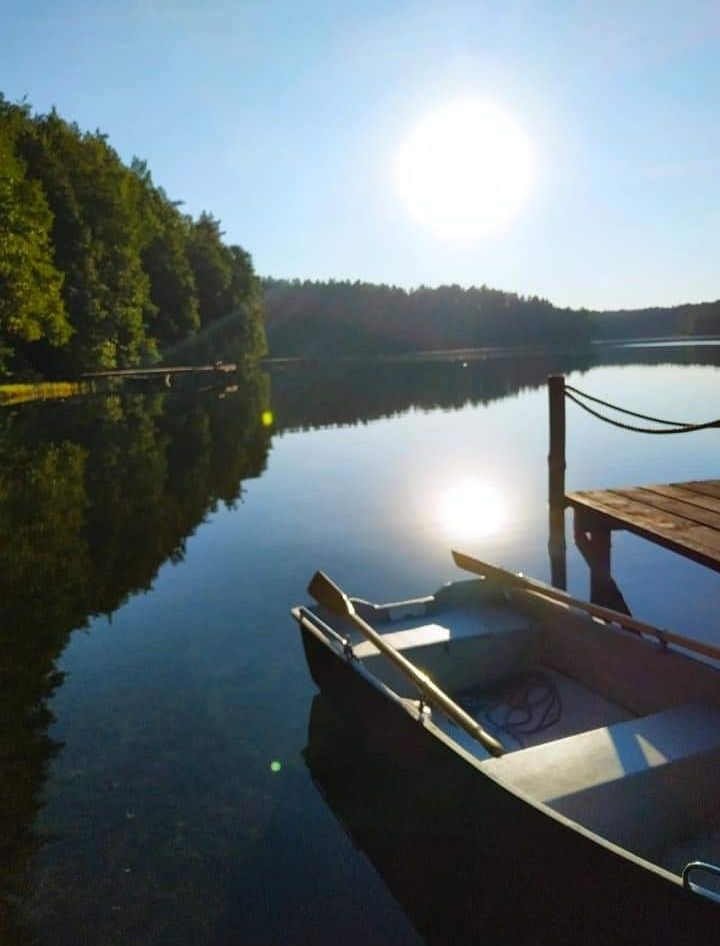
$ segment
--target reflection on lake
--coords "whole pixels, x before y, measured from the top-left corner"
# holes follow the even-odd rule
[[[677,347],[687,347],[695,349],[699,347],[706,346],[716,347],[720,345],[720,340],[713,338],[709,339],[695,338],[690,339],[686,338],[682,339],[673,339],[651,340],[632,342],[626,342],[618,343],[628,348]]]
[[[47,701],[64,676],[55,666],[72,630],[83,627],[93,615],[113,614],[132,594],[150,589],[162,562],[181,563],[187,538],[220,501],[232,508],[241,498],[243,479],[260,475],[265,465],[270,437],[259,421],[267,399],[267,378],[248,378],[237,397],[117,394],[0,412],[0,541],[0,660],[3,708],[0,726],[3,778],[0,784],[1,881],[8,895],[26,890],[28,880],[24,869],[42,839],[33,827],[40,805],[40,793],[47,766],[62,744],[46,733],[53,716]],[[8,934],[16,925],[11,895],[2,917]]]
[[[720,350],[704,347],[612,349],[592,354],[485,358],[473,361],[285,365],[240,379],[235,391],[119,392],[0,411],[0,669],[2,677],[0,728],[0,941],[7,944],[322,943],[416,943],[430,934],[401,895],[402,869],[395,880],[355,849],[316,787],[302,755],[314,691],[288,611],[316,567],[323,567],[353,593],[386,600],[423,593],[456,576],[447,548],[460,543],[471,553],[544,579],[548,577],[546,491],[546,374],[565,373],[582,389],[647,413],[701,420],[716,412]],[[676,438],[645,438],[606,427],[568,407],[568,489],[717,477],[717,430]],[[633,614],[715,641],[718,575],[622,533],[614,538],[613,571]],[[570,591],[587,596],[588,569],[570,546],[568,568]],[[341,789],[351,793],[364,787],[356,778]]]
[[[436,501],[433,505],[436,517],[446,533],[449,541],[478,539],[496,532],[507,524],[507,514],[503,495],[494,484],[471,478],[452,483],[441,489]]]

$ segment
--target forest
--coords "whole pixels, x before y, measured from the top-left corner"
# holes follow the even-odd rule
[[[671,307],[654,307],[631,310],[595,311],[587,312],[592,325],[592,336],[598,339],[631,338],[686,335],[693,336],[720,334],[720,300],[693,304],[684,304]]]
[[[10,103],[0,93],[0,376],[69,377],[88,370],[151,364],[181,358],[185,362],[222,358],[232,360],[265,355],[262,290],[248,253],[239,246],[225,244],[219,221],[206,211],[194,220],[154,182],[146,163],[136,158],[127,167],[102,132],[89,133],[62,119],[56,111],[34,116],[26,103]]]
[[[363,355],[500,346],[578,346],[589,342],[591,325],[588,314],[554,307],[549,301],[535,296],[526,297],[482,286],[465,289],[455,284],[432,288],[424,286],[409,290],[394,286],[362,282],[267,279],[263,280],[266,309],[266,329],[271,353],[275,356],[326,356],[339,352]]]
[[[546,299],[493,289],[486,286],[463,288],[457,285],[410,289],[367,282],[291,280],[265,278],[266,328],[271,353],[275,356],[329,357],[339,352],[363,355],[490,347],[581,348],[593,340],[685,335],[707,335],[720,333],[720,301],[671,307],[610,311],[558,308]]]

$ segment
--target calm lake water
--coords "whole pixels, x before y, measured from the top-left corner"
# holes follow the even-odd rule
[[[548,580],[546,492],[547,414],[545,375],[563,372],[578,388],[642,412],[689,422],[720,415],[720,346],[606,348],[588,355],[503,357],[469,361],[276,367],[223,389],[149,393],[120,392],[0,411],[0,708],[0,920],[3,945],[126,944],[407,944],[442,941],[445,872],[439,864],[434,901],[423,894],[418,874],[428,865],[406,860],[382,814],[384,781],[315,696],[289,607],[301,600],[312,572],[320,566],[351,593],[382,601],[420,594],[460,576],[450,560],[450,546]],[[717,429],[673,437],[649,437],[610,428],[568,403],[568,489],[720,477]],[[719,575],[622,532],[613,539],[613,575],[635,616],[717,643]],[[588,569],[573,546],[567,517],[569,591],[587,597]]]

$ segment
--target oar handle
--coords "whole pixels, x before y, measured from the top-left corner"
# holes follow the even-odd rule
[[[308,591],[320,604],[351,621],[369,641],[404,673],[408,676],[428,700],[437,706],[460,727],[480,743],[494,756],[501,756],[505,750],[501,743],[491,735],[409,660],[395,648],[365,620],[356,612],[350,599],[341,588],[322,572],[316,572],[308,587]]]
[[[698,653],[716,660],[720,660],[720,649],[713,646],[684,636],[668,630],[661,629],[633,617],[611,609],[575,598],[565,592],[539,581],[520,574],[513,573],[459,552],[452,551],[453,560],[460,568],[471,573],[483,576],[502,585],[516,588],[557,601],[601,619],[618,625],[641,634],[655,636],[662,644],[673,643],[690,651]]]
[[[389,643],[357,613],[348,616],[368,640],[372,643],[402,671],[409,677],[428,700],[436,705],[460,727],[479,742],[495,757],[504,754],[504,748],[500,742],[491,735],[457,704],[425,674]]]

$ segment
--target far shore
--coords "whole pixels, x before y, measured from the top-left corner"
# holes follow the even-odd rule
[[[449,362],[463,367],[472,362],[516,356],[532,357],[553,354],[590,354],[593,350],[613,348],[680,345],[684,346],[720,344],[720,336],[684,336],[655,336],[631,338],[593,339],[585,346],[505,346],[424,351],[403,353],[351,354],[312,356],[270,356],[260,359],[258,363],[263,366],[280,368],[286,365],[308,365],[342,363],[399,363]],[[0,382],[0,407],[8,407],[35,400],[58,399],[89,393],[91,387],[86,380],[56,381]],[[156,372],[162,374],[161,368]]]
[[[685,345],[715,343],[720,344],[720,336],[707,335],[699,336],[680,335],[674,336],[623,337],[621,338],[591,339],[587,346],[488,346],[484,347],[395,353],[356,354],[284,356],[268,356],[260,360],[263,365],[279,366],[287,364],[346,362],[395,362],[454,361],[458,362],[519,355],[541,355],[590,351],[594,348],[623,347],[634,345],[664,345],[681,344]]]

